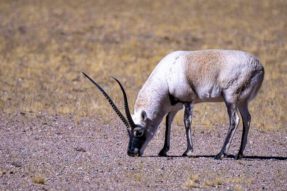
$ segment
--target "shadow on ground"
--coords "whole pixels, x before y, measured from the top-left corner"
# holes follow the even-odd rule
[[[245,156],[241,159],[239,160],[287,160],[287,157],[283,156],[263,156],[255,155],[251,155],[249,156]],[[216,155],[195,155],[191,156],[189,156],[186,158],[211,158],[215,158]],[[187,157],[186,156],[176,155],[170,155],[165,158],[185,158]],[[230,158],[235,159],[235,155],[228,155],[224,157],[226,158]],[[156,155],[151,155],[149,156],[141,156],[144,157],[148,157],[153,158],[160,157]]]

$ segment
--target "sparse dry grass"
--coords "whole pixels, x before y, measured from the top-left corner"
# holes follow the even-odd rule
[[[182,188],[187,189],[200,188],[200,183],[199,176],[197,175],[191,175],[186,181],[183,185]]]
[[[216,174],[213,172],[207,172],[209,173],[205,173],[192,175],[186,179],[186,180],[182,186],[183,189],[191,189],[198,188],[205,189],[216,188],[229,187],[231,191],[232,190],[244,190],[242,186],[242,185],[247,186],[251,184],[252,180],[252,179],[244,177],[245,176],[239,177],[230,177],[228,178],[218,174]]]
[[[45,180],[44,177],[37,175],[38,176],[33,176],[32,178],[32,182],[36,184],[45,184]]]
[[[4,113],[27,112],[47,112],[51,114],[71,114],[77,118],[84,116],[100,116],[107,122],[111,117],[106,115],[111,109],[94,87],[81,76],[81,71],[85,71],[92,76],[107,89],[117,102],[121,104],[121,95],[118,88],[109,76],[116,76],[124,83],[130,97],[131,106],[134,101],[137,93],[143,83],[159,60],[170,51],[179,49],[192,50],[217,48],[230,49],[239,49],[251,52],[259,57],[266,69],[265,81],[257,99],[251,103],[251,111],[253,115],[253,126],[266,130],[286,127],[286,112],[287,104],[285,100],[287,83],[286,77],[287,63],[287,25],[287,2],[283,0],[242,1],[198,1],[194,0],[186,1],[134,1],[130,0],[108,1],[66,1],[62,0],[48,1],[35,1],[31,0],[19,1],[1,0],[0,5],[0,108]],[[201,104],[196,107],[194,123],[211,127],[215,124],[227,123],[226,111],[223,104]],[[178,124],[182,124],[181,115],[176,120]]]

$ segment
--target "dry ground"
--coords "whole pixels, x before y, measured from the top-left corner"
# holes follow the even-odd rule
[[[197,126],[193,134],[195,147],[193,157],[180,157],[185,149],[184,126],[175,126],[172,131],[172,146],[169,157],[156,157],[163,144],[164,132],[159,133],[150,144],[143,157],[139,158],[128,157],[126,153],[127,145],[127,136],[121,124],[112,121],[110,126],[99,123],[99,119],[92,119],[84,118],[77,123],[71,117],[49,116],[42,114],[35,115],[27,114],[17,114],[9,117],[1,115],[0,136],[0,190],[184,190],[188,189],[213,190],[287,190],[287,157],[286,152],[287,136],[281,131],[267,132],[261,131],[256,128],[251,129],[248,146],[245,152],[246,157],[241,160],[236,160],[229,158],[220,161],[212,159],[219,150],[223,141],[223,135],[221,131],[225,131],[227,127],[220,127],[211,131],[203,127]],[[230,153],[235,154],[239,146],[239,136],[235,136]]]
[[[145,1],[123,0],[60,0],[48,1],[26,0],[20,1],[0,0],[0,137],[0,175],[1,189],[7,190],[22,189],[74,190],[95,188],[100,189],[146,189],[148,185],[153,189],[177,189],[196,188],[208,189],[259,190],[265,188],[269,190],[286,190],[286,159],[287,147],[287,104],[286,100],[287,92],[287,2],[283,0],[263,0],[259,1],[239,0],[230,1],[218,0],[199,1],[195,0],[179,1],[171,0]],[[125,135],[121,124],[102,97],[88,81],[82,77],[81,70],[96,78],[121,106],[121,93],[109,76],[117,76],[125,85],[132,105],[138,91],[151,71],[163,56],[174,50],[195,50],[213,48],[237,49],[245,50],[258,56],[265,68],[266,73],[264,83],[256,99],[251,103],[252,125],[247,151],[249,157],[242,161],[225,160],[216,162],[210,155],[216,154],[222,143],[224,135],[220,132],[226,132],[227,117],[224,104],[202,104],[195,107],[193,126],[195,139],[195,155],[204,157],[184,158],[178,157],[160,158],[156,157],[130,158],[126,156],[126,139],[120,138]],[[177,156],[184,150],[182,123],[182,113],[176,118],[173,139],[174,147],[171,153]],[[163,142],[162,131],[147,149],[146,156],[156,156]],[[238,147],[235,140],[234,149]]]

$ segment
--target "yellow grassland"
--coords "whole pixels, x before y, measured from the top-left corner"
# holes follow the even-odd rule
[[[250,52],[259,57],[265,68],[266,73],[264,82],[258,96],[250,105],[253,126],[266,130],[286,128],[287,97],[287,13],[287,0],[263,0],[259,1],[239,0],[230,1],[216,0],[188,0],[184,1],[168,0],[147,1],[139,0],[100,0],[96,1],[88,0],[57,0],[53,1],[43,0],[26,0],[20,1],[0,0],[0,110],[5,113],[12,114],[18,112],[58,114],[71,114],[79,119],[84,116],[95,116],[107,122],[116,116],[94,86],[80,75],[82,71],[88,73],[106,89],[119,105],[122,105],[122,95],[115,83],[110,77],[115,75],[122,81],[127,90],[132,107],[138,91],[152,70],[162,57],[173,50],[193,50],[219,48],[226,49],[238,49]],[[195,107],[193,124],[202,125],[210,128],[217,124],[227,124],[227,113],[223,103],[200,104]],[[176,118],[177,124],[182,125],[182,114]]]

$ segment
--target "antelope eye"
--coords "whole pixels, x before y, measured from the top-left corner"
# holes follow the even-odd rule
[[[137,137],[142,137],[144,134],[144,129],[135,129],[134,132],[134,136]]]

